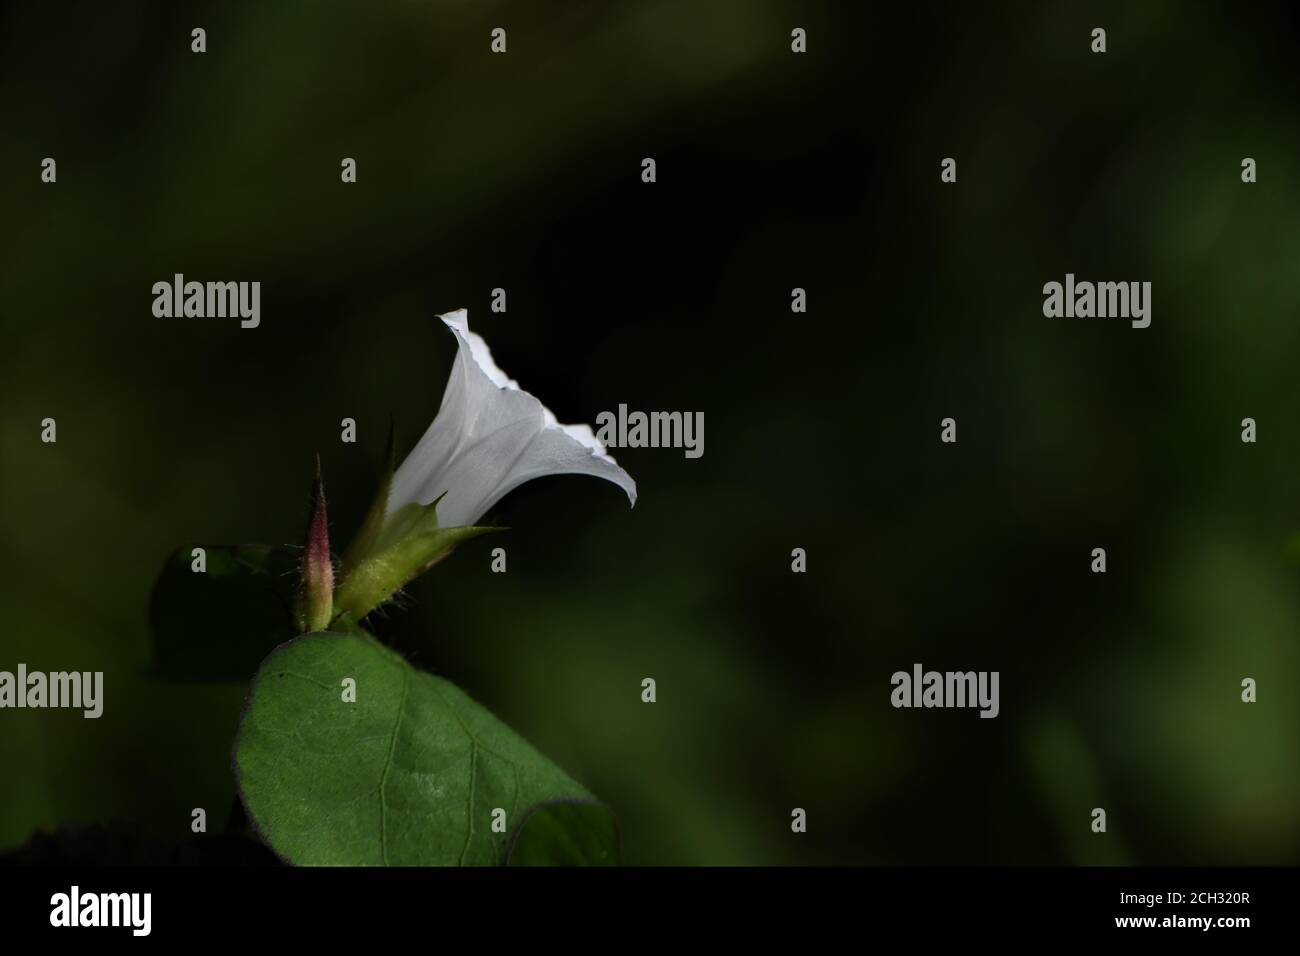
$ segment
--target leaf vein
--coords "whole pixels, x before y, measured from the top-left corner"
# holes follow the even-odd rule
[[[388,775],[393,762],[393,756],[400,730],[409,684],[408,670],[402,669],[402,686],[389,749],[380,778],[379,789],[380,830],[381,860],[385,866],[390,865],[387,850],[386,827],[387,820],[386,807],[386,784]]]
[[[467,855],[474,831],[474,793],[476,785],[476,771],[478,744],[471,735],[470,767],[468,792],[467,825],[466,839],[462,851],[458,865],[463,866]]]
[[[325,690],[333,690],[334,688],[310,676],[290,671],[278,671],[265,676],[272,677],[293,677],[313,684]]]

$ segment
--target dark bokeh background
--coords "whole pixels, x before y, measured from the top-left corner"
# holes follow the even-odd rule
[[[233,797],[228,753],[245,686],[170,686],[148,680],[147,594],[164,557],[182,541],[297,543],[316,450],[321,451],[339,550],[369,502],[391,413],[404,453],[437,410],[452,349],[432,316],[463,305],[505,369],[569,422],[618,406],[705,412],[705,457],[649,448],[615,453],[641,485],[634,511],[614,486],[581,477],[538,481],[507,498],[493,515],[513,531],[467,545],[410,589],[411,604],[386,624],[419,661],[462,685],[620,812],[629,863],[1293,863],[1300,854],[1300,604],[1288,542],[1300,528],[1300,197],[1291,5],[1073,4],[864,5],[723,0],[628,3],[388,3],[6,4],[0,14],[0,389],[0,668],[105,670],[106,714],[0,711],[0,851],[64,825],[108,823],[183,841],[195,806],[219,828]],[[1001,716],[891,709],[889,675],[918,661],[931,668],[1001,670]],[[262,280],[262,325],[152,317],[150,285],[178,271],[196,279]],[[1043,318],[1041,286],[1070,270],[1083,279],[1153,281],[1153,324]],[[959,445],[938,443],[940,418],[958,418]],[[959,184],[939,184],[943,156],[958,158]],[[508,28],[509,53],[489,54],[492,27]],[[1109,53],[1089,53],[1091,27],[1107,27]],[[1108,548],[1109,574],[1088,573],[1094,546]],[[789,52],[791,27],[808,29],[810,53]],[[339,183],[341,157],[358,159],[359,183]],[[207,28],[209,53],[189,53],[191,27]],[[39,183],[42,157],[58,159],[58,185]],[[793,286],[808,289],[809,314],[789,313]],[[1259,681],[1259,703],[1239,703],[1241,677]],[[341,417],[359,421],[357,445],[339,443]],[[1240,183],[1241,157],[1258,159],[1259,183]],[[507,315],[487,311],[494,286],[508,289]],[[495,546],[509,549],[509,573],[488,572]],[[58,419],[58,445],[39,442],[43,417]],[[808,574],[790,573],[791,548],[808,549]],[[1105,837],[1088,830],[1094,806],[1110,813]],[[658,704],[640,703],[642,677],[657,678]],[[1239,442],[1244,416],[1258,419],[1259,443]],[[809,811],[808,834],[789,832],[794,806]],[[642,157],[658,160],[658,183],[640,183]]]

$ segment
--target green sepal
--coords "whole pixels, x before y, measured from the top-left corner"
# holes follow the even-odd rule
[[[357,622],[390,598],[406,584],[447,555],[458,544],[484,534],[505,529],[495,527],[469,526],[442,528],[438,526],[436,510],[441,497],[426,506],[411,502],[389,515],[370,546],[348,570],[335,595],[334,605],[336,617],[345,614]]]

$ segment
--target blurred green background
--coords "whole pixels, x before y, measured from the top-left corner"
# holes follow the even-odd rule
[[[147,598],[165,556],[182,541],[299,543],[315,453],[322,455],[336,550],[342,550],[370,499],[392,414],[404,454],[437,410],[454,344],[432,316],[463,305],[504,368],[568,422],[618,407],[705,412],[705,457],[660,448],[616,451],[641,491],[633,511],[615,486],[582,477],[538,481],[509,496],[491,515],[512,531],[468,544],[409,589],[410,602],[383,625],[414,659],[462,686],[618,810],[628,863],[1275,863],[1300,859],[1300,570],[1285,549],[1300,526],[1300,230],[1294,14],[1288,5],[1089,4],[865,5],[727,0],[620,3],[8,3],[1,12],[0,449],[0,668],[104,670],[106,713],[0,711],[0,851],[61,827],[111,824],[182,842],[198,806],[218,830],[232,801],[230,749],[245,685],[169,685],[148,680]],[[889,677],[912,666],[1001,671],[1001,716],[891,708]],[[1069,271],[1083,279],[1152,281],[1153,324],[1042,317],[1042,286]],[[151,285],[178,272],[199,280],[261,280],[263,323],[153,317]],[[957,446],[938,443],[944,416],[959,421]],[[958,158],[958,184],[938,182],[944,156]],[[1108,29],[1108,53],[1088,52],[1092,27]],[[342,157],[357,158],[358,184],[339,183]],[[508,29],[508,54],[488,52],[494,26]],[[793,286],[809,290],[806,316],[788,309]],[[359,422],[358,444],[339,443],[343,416]],[[790,573],[791,548],[807,548],[808,574]],[[508,548],[509,573],[489,573],[495,546]],[[809,54],[789,52],[794,26],[808,30]],[[39,183],[43,157],[57,158],[58,184]],[[1257,445],[1238,440],[1244,416],[1260,423]],[[58,419],[58,444],[39,442],[43,417]],[[1259,183],[1240,183],[1243,156],[1258,160]],[[1259,703],[1239,702],[1244,676],[1258,680]],[[808,833],[790,833],[791,808],[808,810]],[[1109,551],[1107,575],[1088,572],[1096,546]],[[508,290],[507,314],[487,311],[496,286]],[[194,26],[207,29],[208,53],[189,52]],[[658,183],[640,183],[644,156],[658,160]],[[1088,829],[1096,806],[1110,815],[1105,837]],[[658,680],[658,703],[640,703],[645,676]]]

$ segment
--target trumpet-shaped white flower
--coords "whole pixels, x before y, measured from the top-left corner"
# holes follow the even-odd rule
[[[605,450],[588,425],[560,425],[551,411],[497,367],[483,338],[469,330],[465,309],[439,316],[457,338],[457,355],[436,418],[394,474],[386,508],[387,515],[413,502],[424,506],[437,501],[438,523],[443,528],[472,525],[511,490],[534,478],[558,474],[584,474],[604,478],[623,488],[633,506],[636,499],[636,483]]]

